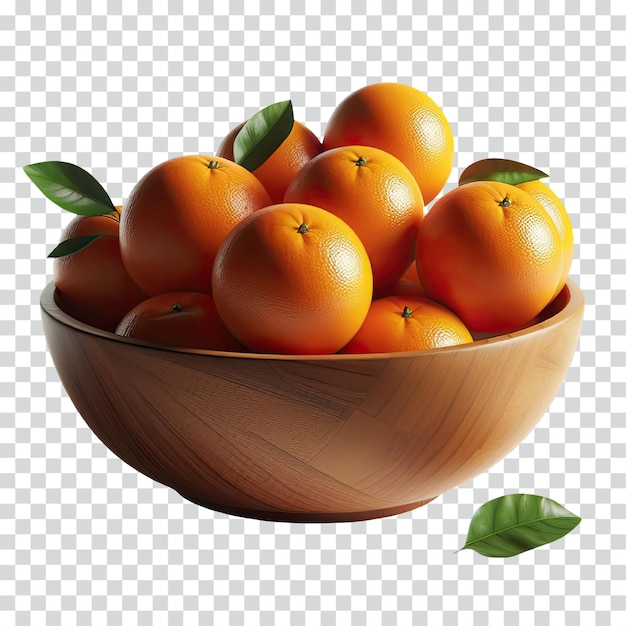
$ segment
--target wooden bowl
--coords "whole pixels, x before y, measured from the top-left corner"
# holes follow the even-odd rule
[[[184,498],[211,509],[240,516],[279,521],[320,522],[355,521],[398,514],[420,506],[488,469],[512,451],[528,434],[545,413],[562,384],[574,354],[581,329],[584,303],[582,291],[571,281],[532,326],[510,334],[482,339],[472,344],[427,351],[373,355],[290,356],[172,349],[123,338],[76,321],[61,310],[52,283],[41,294],[43,326],[49,349],[63,385],[81,415],[98,438],[121,459],[144,474],[177,490]]]

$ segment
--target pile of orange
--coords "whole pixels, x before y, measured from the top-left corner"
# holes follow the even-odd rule
[[[235,162],[235,142],[249,122],[237,125],[222,142],[215,156],[181,156],[157,165],[136,184],[123,208],[101,215],[78,215],[62,235],[62,241],[102,234],[74,252],[55,258],[54,279],[62,306],[75,318],[118,334],[163,345],[203,349],[294,354],[377,353],[430,349],[471,342],[476,333],[505,333],[524,327],[554,299],[566,282],[573,254],[572,226],[561,201],[539,178],[546,175],[516,162],[493,159],[475,164],[458,186],[440,196],[453,168],[454,142],[451,127],[440,107],[427,95],[407,84],[381,83],[364,86],[341,101],[327,123],[322,141],[296,120],[261,164],[249,169]]]

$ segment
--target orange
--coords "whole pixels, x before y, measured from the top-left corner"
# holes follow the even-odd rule
[[[517,187],[531,194],[546,210],[554,222],[559,233],[563,249],[563,265],[560,279],[555,291],[554,298],[558,295],[567,281],[574,253],[574,237],[572,225],[570,218],[562,202],[549,186],[539,180],[518,184]]]
[[[129,273],[140,287],[151,296],[174,291],[195,291],[210,294],[212,264],[219,245],[234,226],[254,211],[271,203],[270,198],[260,182],[244,168],[224,158],[196,155],[173,158],[153,168],[136,184],[129,197],[120,221],[120,244],[123,261]]]
[[[117,335],[138,339],[165,346],[226,351],[242,351],[243,347],[234,338],[226,328],[218,315],[212,298],[205,294],[194,292],[171,292],[146,299],[127,313],[115,330]]]
[[[256,212],[233,229],[220,248],[213,268],[213,296],[219,315],[235,337],[252,351],[292,354],[326,354],[336,352],[351,339],[365,319],[372,296],[372,270],[365,248],[355,233],[344,221],[321,208],[302,204],[286,203],[271,206]]]
[[[273,203],[282,203],[286,188],[308,161],[322,151],[322,144],[316,135],[302,123],[295,121],[291,132],[283,142],[269,158],[260,166],[253,171],[254,176],[263,184],[271,198]],[[216,154],[230,160],[234,160],[233,149],[234,140],[245,123],[241,123],[229,132],[220,145]]]
[[[63,232],[60,241],[78,237],[99,234],[107,235],[93,241],[86,247],[70,255],[55,258],[53,264],[53,279],[60,296],[61,306],[66,313],[87,324],[112,332],[125,314],[137,304],[148,297],[130,277],[122,261],[119,242],[119,206],[117,211],[104,216],[77,216],[71,220]]]
[[[432,349],[472,342],[472,336],[461,320],[449,310],[438,304],[427,299],[404,296],[392,296],[373,301],[363,324],[351,341],[340,351],[344,353],[384,353]]]
[[[418,233],[417,250],[417,268],[422,284],[429,295],[455,312],[471,331],[498,333],[517,329],[525,324],[541,311],[552,298],[561,276],[562,262],[562,246],[557,228],[547,212],[531,195],[515,186],[498,182],[475,182],[460,186],[447,193],[434,204],[426,215]]]
[[[394,83],[376,83],[365,86],[346,97],[336,108],[327,124],[323,141],[324,150],[347,145],[367,145],[383,149],[400,159],[413,174],[421,190],[425,205],[429,204],[442,189],[450,176],[454,158],[454,141],[450,125],[441,109],[428,95],[406,84]]]
[[[427,298],[427,295],[421,283],[416,267],[416,263],[412,263],[400,279],[395,283],[385,290],[373,293],[375,299],[391,296],[410,296],[420,298]]]
[[[371,261],[375,290],[383,289],[398,280],[415,259],[415,244],[418,227],[423,218],[423,202],[420,190],[412,174],[402,162],[390,154],[380,149],[366,146],[347,146],[326,151],[309,161],[289,186],[285,194],[285,202],[294,202],[318,206],[338,216],[351,226],[363,243]]]

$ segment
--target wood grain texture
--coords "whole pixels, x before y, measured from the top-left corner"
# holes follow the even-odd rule
[[[562,383],[577,346],[584,306],[582,291],[570,281],[557,299],[533,325],[510,335],[484,338],[472,344],[419,352],[373,355],[292,356],[239,354],[164,348],[116,336],[75,321],[59,308],[52,283],[41,295],[42,321],[49,349],[65,389],[91,430],[116,455],[142,473],[177,490],[188,500],[223,512],[262,519],[293,521],[354,521],[397,514],[422,505],[484,471],[502,459],[524,439],[547,410]]]

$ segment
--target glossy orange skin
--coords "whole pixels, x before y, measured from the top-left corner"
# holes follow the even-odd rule
[[[62,308],[73,317],[87,324],[112,332],[125,314],[137,304],[148,297],[132,279],[128,273],[122,261],[119,243],[119,213],[115,212],[105,216],[76,216],[63,231],[60,241],[78,237],[99,234],[109,235],[97,239],[81,250],[71,255],[55,258],[53,262],[53,281],[59,293]]]
[[[429,296],[442,303],[456,313],[471,331],[494,333],[516,330],[537,315],[551,300],[561,276],[562,262],[562,245],[556,226],[544,208],[529,194],[515,186],[497,182],[474,182],[457,187],[440,198],[427,213],[418,234],[416,264],[422,284]]]
[[[398,280],[415,259],[415,245],[418,227],[423,218],[423,199],[415,178],[404,164],[394,156],[380,149],[367,146],[347,146],[326,151],[309,161],[289,186],[285,194],[285,201],[309,204],[320,207],[340,217],[356,232],[366,249],[372,265],[375,292],[387,288]]]
[[[322,151],[322,144],[318,137],[302,123],[295,121],[291,132],[283,142],[266,161],[252,172],[264,186],[271,198],[273,203],[282,203],[287,187],[306,163]],[[229,132],[220,145],[216,154],[230,160],[234,160],[233,148],[234,140],[245,123],[241,123]]]
[[[224,238],[236,224],[256,210],[272,203],[262,184],[249,172],[231,161],[218,157],[194,155],[173,158],[153,168],[136,184],[129,197],[120,221],[120,246],[124,264],[137,284],[150,296],[175,291],[195,291],[210,295],[212,266],[217,250]],[[217,163],[217,167],[210,167],[210,163]]]
[[[546,210],[554,222],[560,235],[563,251],[563,265],[560,279],[553,297],[555,297],[559,294],[566,282],[570,271],[574,252],[574,236],[572,224],[569,216],[562,202],[549,186],[539,180],[518,184],[517,187],[531,194]]]
[[[399,83],[376,83],[365,86],[346,97],[336,108],[327,124],[322,144],[325,150],[347,145],[367,145],[383,149],[400,159],[413,174],[420,188],[425,205],[429,204],[443,188],[451,173],[454,157],[454,140],[450,125],[440,107],[426,94],[408,85]]]
[[[117,335],[138,339],[160,345],[175,347],[227,351],[245,351],[243,347],[229,332],[219,317],[212,298],[205,294],[194,292],[173,292],[154,296],[142,302],[127,313],[115,330]]]
[[[336,352],[352,338],[365,318],[372,296],[373,279],[370,263],[362,243],[352,229],[339,218],[320,208],[307,205],[286,203],[271,206],[256,212],[237,226],[226,238],[218,253],[213,270],[213,296],[218,313],[234,336],[252,351],[291,354],[328,354]]]
[[[405,296],[391,296],[373,301],[363,324],[351,341],[340,351],[344,353],[358,354],[363,353],[385,353],[432,349],[472,342],[472,336],[461,320],[446,308],[428,299]],[[410,315],[406,315],[404,308],[408,308]]]

